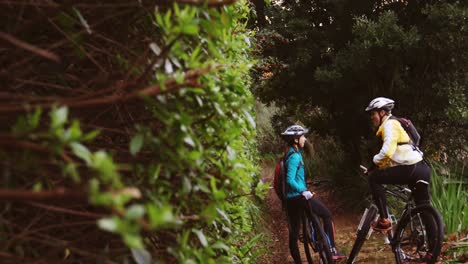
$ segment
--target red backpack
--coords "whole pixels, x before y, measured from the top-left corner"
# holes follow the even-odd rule
[[[276,193],[278,197],[281,201],[285,201],[286,199],[287,192],[286,183],[286,176],[287,170],[285,162],[294,152],[290,152],[285,156],[287,157],[283,156],[281,159],[280,158],[276,164],[274,175],[274,188]]]

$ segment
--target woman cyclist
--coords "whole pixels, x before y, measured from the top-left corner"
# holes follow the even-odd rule
[[[430,199],[429,192],[430,172],[430,168],[423,160],[422,152],[411,144],[410,138],[398,120],[390,118],[392,116],[391,111],[394,107],[394,101],[384,97],[378,97],[371,101],[365,110],[370,113],[370,117],[374,126],[378,128],[376,135],[382,139],[383,143],[379,153],[373,157],[374,168],[369,171],[369,182],[373,197],[378,208],[381,217],[373,229],[384,231],[391,230],[391,225],[386,208],[386,197],[381,184],[407,184],[416,189],[414,195],[416,204],[429,203]]]
[[[397,119],[392,118],[391,110],[394,108],[395,101],[391,99],[383,97],[379,97],[372,100],[367,107],[365,111],[370,113],[370,117],[374,126],[378,128],[376,134],[383,142],[381,149],[373,158],[373,166],[368,173],[368,180],[374,201],[378,208],[380,217],[376,224],[372,226],[375,230],[382,231],[387,231],[392,229],[391,222],[388,218],[386,195],[381,184],[407,184],[413,191],[413,195],[416,205],[430,203],[429,185],[430,183],[430,168],[423,159],[423,154],[418,147],[413,145],[408,134]],[[426,224],[429,229],[434,228],[431,221],[426,221],[430,224]],[[429,237],[436,232],[430,232]],[[426,256],[427,259],[432,256]]]
[[[306,139],[305,134],[309,131],[298,125],[294,125],[287,128],[281,135],[284,140],[288,143],[288,150],[285,156],[286,176],[286,187],[287,191],[286,208],[289,226],[289,244],[290,252],[296,264],[302,263],[298,247],[298,241],[301,217],[305,207],[304,201],[307,201],[316,215],[323,219],[324,229],[330,240],[330,246],[332,253],[333,259],[340,259],[346,257],[336,249],[334,237],[334,227],[331,214],[327,207],[307,189],[305,179],[305,173],[302,152]]]

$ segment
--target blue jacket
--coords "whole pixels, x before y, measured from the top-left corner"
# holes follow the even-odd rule
[[[298,150],[296,153],[293,147],[291,147],[286,155],[287,159],[285,163],[286,163],[286,176],[287,198],[295,197],[301,195],[302,192],[307,190],[305,179],[304,166],[302,155],[302,150]],[[293,154],[289,153],[293,152]]]

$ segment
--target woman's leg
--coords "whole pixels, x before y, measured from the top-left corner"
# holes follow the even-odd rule
[[[327,234],[330,240],[330,245],[331,247],[335,247],[335,236],[334,231],[335,231],[331,213],[327,207],[317,198],[314,197],[308,200],[312,210],[316,215],[323,219],[325,233]]]
[[[416,165],[401,165],[403,166],[398,166],[382,169],[377,170],[370,174],[368,178],[370,190],[371,190],[374,201],[378,207],[381,218],[388,218],[387,205],[386,195],[384,190],[381,184],[406,184],[410,185],[415,182],[414,173]]]
[[[296,264],[302,263],[299,251],[298,244],[300,224],[302,214],[303,206],[303,200],[299,199],[292,198],[287,200],[287,210],[289,234],[289,246],[290,252]]]
[[[426,204],[430,204],[430,192],[429,194],[430,177],[431,171],[429,166],[423,160],[415,165],[416,166],[414,172],[412,176],[413,182],[410,186],[414,191],[413,196],[415,200],[416,205]]]
[[[414,174],[415,182],[411,187],[414,191],[413,195],[416,205],[430,204],[430,194],[429,190],[430,182],[430,176],[431,172],[430,168],[424,161],[417,163]],[[432,242],[436,239],[437,229],[438,228],[431,215],[427,215],[423,214],[421,217],[424,224],[426,228],[429,241],[429,247],[431,252],[433,246]]]

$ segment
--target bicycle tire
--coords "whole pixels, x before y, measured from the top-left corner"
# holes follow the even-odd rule
[[[404,263],[408,260],[413,262],[420,260],[422,256],[428,252],[433,256],[430,260],[425,260],[427,264],[432,264],[436,262],[441,252],[442,244],[444,236],[444,228],[441,216],[440,215],[437,210],[430,205],[420,205],[413,209],[401,219],[394,234],[393,249],[395,255],[396,263],[400,264]],[[432,224],[436,230],[433,232],[428,231],[426,225],[428,224]],[[429,235],[433,236],[432,241],[430,241]]]
[[[309,222],[308,218],[305,213],[302,218],[302,231],[304,250],[308,264],[313,264],[313,259],[311,253],[311,249],[310,249],[312,241],[311,234],[311,230],[309,226],[310,223]]]
[[[378,209],[374,206],[370,206],[365,212],[362,217],[362,224],[360,228],[358,228],[357,235],[355,242],[353,246],[350,254],[347,260],[347,264],[352,264],[355,260],[363,245],[367,237],[370,230],[372,221],[374,221],[378,212]]]
[[[330,246],[329,241],[325,233],[321,222],[318,217],[314,214],[312,214],[310,219],[313,226],[315,233],[314,231],[315,237],[314,248],[319,255],[321,264],[333,264],[334,262],[332,255]]]

